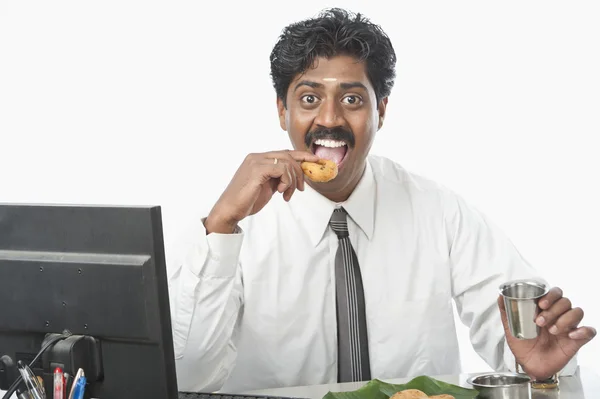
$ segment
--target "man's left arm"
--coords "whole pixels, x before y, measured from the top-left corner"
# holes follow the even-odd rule
[[[469,327],[471,344],[477,353],[496,371],[506,370],[515,371],[516,360],[506,337],[498,301],[500,285],[508,281],[520,279],[534,279],[538,281],[546,282],[539,274],[521,255],[505,234],[483,214],[469,205],[460,196],[450,195],[445,200],[445,224],[451,267],[452,290],[459,316],[464,324]],[[572,356],[567,364],[560,369],[559,375],[572,375],[576,370],[577,365],[576,356]]]

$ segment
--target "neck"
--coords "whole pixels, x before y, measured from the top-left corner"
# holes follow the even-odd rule
[[[334,187],[328,186],[328,183],[316,183],[308,182],[312,188],[331,201],[336,203],[340,203],[346,201],[350,196],[353,192],[360,181],[366,169],[366,162],[364,162],[362,166],[357,173],[350,177],[349,182],[340,187]]]

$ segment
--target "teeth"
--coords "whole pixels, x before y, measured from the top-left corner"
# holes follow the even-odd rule
[[[342,141],[320,139],[315,141],[315,144],[326,147],[334,148],[341,147],[346,145],[346,143]]]

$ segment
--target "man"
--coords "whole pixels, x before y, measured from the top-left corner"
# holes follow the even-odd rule
[[[584,311],[573,307],[558,288],[552,288],[540,302],[543,311],[537,322],[543,329],[535,340],[517,340],[508,333],[505,314],[498,295],[498,285],[510,280],[539,277],[508,240],[489,220],[448,189],[412,174],[390,160],[368,154],[377,131],[382,127],[395,75],[395,53],[388,38],[379,27],[360,16],[334,8],[315,18],[287,26],[272,52],[271,67],[281,127],[288,132],[294,150],[251,154],[245,159],[194,237],[195,243],[175,268],[170,283],[173,331],[180,389],[237,391],[263,388],[422,375],[454,374],[461,372],[452,307],[454,299],[462,322],[469,327],[473,347],[493,369],[514,369],[515,361],[530,375],[539,380],[574,371],[576,352],[597,333],[591,327],[579,327]],[[339,175],[327,184],[305,180],[299,162],[330,158],[338,164]]]

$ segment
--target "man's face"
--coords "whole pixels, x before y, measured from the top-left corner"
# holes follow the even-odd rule
[[[283,105],[282,101],[278,99],[278,105],[281,127],[288,132],[294,149],[311,151],[321,158],[334,160],[338,165],[339,175],[330,182],[324,183],[307,182],[321,193],[335,193],[353,190],[363,173],[366,158],[369,152],[376,132],[382,125],[387,99],[381,101],[378,109],[375,92],[367,76],[365,64],[349,56],[337,56],[330,59],[318,58],[312,68],[294,78],[287,91],[287,110]]]

